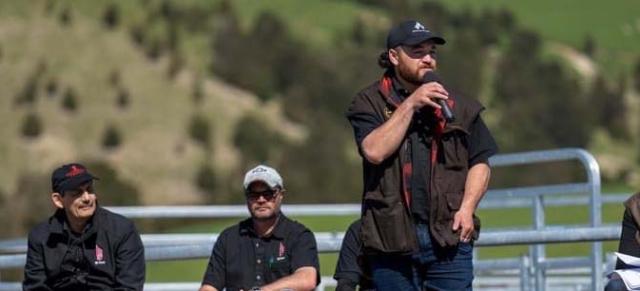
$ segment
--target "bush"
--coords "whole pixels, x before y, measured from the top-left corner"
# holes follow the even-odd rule
[[[121,84],[121,75],[119,71],[120,70],[114,69],[109,75],[108,81],[111,86],[115,88],[119,87]]]
[[[140,205],[140,196],[139,191],[134,184],[121,177],[115,168],[113,168],[107,161],[91,161],[84,164],[89,170],[89,171],[101,179],[95,182],[96,193],[99,201],[102,206],[119,206]]]
[[[105,130],[102,141],[102,145],[104,149],[111,150],[116,148],[119,147],[122,142],[122,139],[120,131],[113,125],[109,125]]]
[[[37,77],[33,76],[28,78],[21,91],[16,95],[15,100],[15,105],[31,104],[30,105],[34,104],[37,98],[38,92],[38,85],[39,81]]]
[[[72,13],[71,9],[67,6],[63,8],[59,16],[59,21],[62,26],[68,26],[72,24]]]
[[[203,81],[201,77],[197,76],[194,80],[193,82],[192,93],[192,97],[193,103],[197,105],[201,103],[204,97]]]
[[[58,82],[56,78],[55,77],[51,77],[47,82],[45,90],[46,90],[47,94],[49,97],[53,97],[58,91]]]
[[[206,149],[210,147],[212,143],[211,135],[210,130],[211,132],[210,126],[208,120],[204,117],[200,115],[194,115],[191,120],[189,127],[189,136],[195,141],[203,145]]]
[[[21,130],[22,136],[29,138],[34,138],[39,137],[43,130],[43,125],[41,120],[39,116],[35,113],[30,113],[26,115],[26,116],[23,122]]]
[[[245,116],[237,123],[233,140],[234,145],[240,150],[245,166],[256,163],[263,163],[275,158],[275,155],[283,143],[282,138],[275,132],[266,126],[263,120],[259,119],[254,115],[250,114]]]
[[[75,92],[73,88],[68,88],[65,94],[62,103],[63,110],[64,109],[68,111],[73,112],[77,111],[78,107],[77,98]]]
[[[117,106],[121,109],[127,109],[130,103],[130,96],[128,90],[127,90],[123,88],[119,90],[117,100]]]
[[[217,186],[216,179],[216,174],[214,169],[207,163],[203,163],[198,170],[195,181],[196,186],[201,190],[211,195],[215,193],[216,187]]]
[[[146,40],[146,36],[143,29],[141,25],[133,25],[130,29],[130,36],[132,40],[136,45],[140,46],[144,45],[144,44]]]
[[[119,23],[120,19],[120,14],[117,5],[114,3],[110,3],[106,8],[104,13],[103,16],[103,23],[105,27],[109,29],[113,29],[117,27]]]
[[[176,76],[184,66],[184,60],[182,56],[177,52],[172,52],[170,55],[170,61],[167,72],[167,77],[170,79],[174,79]]]

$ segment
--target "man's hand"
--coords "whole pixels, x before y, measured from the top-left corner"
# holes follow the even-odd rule
[[[456,231],[460,230],[460,241],[466,243],[470,242],[474,229],[473,215],[473,211],[469,211],[465,209],[461,209],[455,213],[454,218],[452,229]]]
[[[440,83],[434,82],[430,82],[420,86],[409,96],[405,102],[409,102],[412,106],[414,110],[418,110],[423,107],[428,106],[439,109],[441,106],[437,104],[436,99],[448,99],[448,93]]]

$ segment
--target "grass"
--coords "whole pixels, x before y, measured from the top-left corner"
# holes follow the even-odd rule
[[[637,52],[640,51],[640,6],[635,0],[619,0],[608,2],[593,0],[570,0],[556,1],[552,0],[534,1],[488,0],[481,1],[466,0],[440,1],[457,12],[466,8],[478,13],[486,9],[496,9],[505,8],[513,12],[517,23],[521,26],[540,33],[543,39],[568,44],[579,50],[583,47],[585,39],[590,35],[596,42],[597,52],[595,56],[596,61],[605,71],[617,74],[621,71],[628,71],[638,60]]]

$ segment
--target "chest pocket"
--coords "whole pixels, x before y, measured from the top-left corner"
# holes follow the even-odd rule
[[[441,139],[441,157],[445,168],[451,170],[462,170],[468,167],[469,154],[468,149],[468,140],[469,132],[460,126],[456,125],[449,125],[445,130]]]

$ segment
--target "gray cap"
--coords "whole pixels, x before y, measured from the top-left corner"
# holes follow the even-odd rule
[[[283,189],[283,182],[282,178],[278,172],[273,168],[264,165],[260,165],[248,171],[245,175],[243,186],[246,191],[253,182],[259,181],[263,182],[272,188],[277,186]]]

